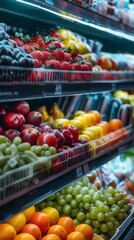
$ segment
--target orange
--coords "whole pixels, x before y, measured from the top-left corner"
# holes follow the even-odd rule
[[[18,213],[18,214],[7,220],[6,222],[14,227],[17,233],[21,232],[21,230],[26,223],[26,218],[24,214],[22,213]]]
[[[45,236],[40,240],[61,240],[59,236],[55,234],[49,234]]]
[[[101,115],[98,111],[94,110],[92,110],[88,113],[91,113],[95,115],[96,119],[96,123],[99,123],[101,120]]]
[[[13,226],[9,225],[11,224],[4,223],[2,224],[0,224],[0,240],[13,240],[14,239],[16,235],[16,231]]]
[[[74,231],[75,229],[75,225],[73,219],[72,219],[69,217],[61,217],[58,222],[57,224],[61,225],[62,226],[66,229],[67,233],[68,234]]]
[[[41,232],[38,226],[34,224],[30,223],[27,224],[23,227],[21,232],[24,233],[28,233],[35,237],[36,240],[40,240],[41,238]]]
[[[21,233],[17,235],[14,239],[15,240],[36,240],[35,237],[34,238],[31,234],[25,233]]]
[[[86,112],[85,117],[88,121],[88,125],[89,127],[94,125],[98,122],[97,121],[95,114],[94,114],[90,112],[88,113],[87,114]]]
[[[119,119],[113,119],[109,121],[109,128],[111,132],[116,131],[121,128],[123,127],[123,121]]]
[[[27,222],[28,222],[30,218],[35,212],[35,206],[33,206],[35,205],[31,206],[23,211],[24,214],[26,218]]]
[[[76,232],[72,232],[67,236],[67,240],[86,240],[83,234],[79,232],[75,231]]]
[[[80,116],[74,118],[73,120],[77,120],[80,121],[84,129],[87,127],[88,127],[88,121],[85,117],[80,115]]]
[[[50,220],[50,226],[53,225],[54,225],[58,222],[59,218],[59,214],[57,210],[58,209],[56,209],[52,207],[47,207],[41,210],[43,211],[40,211],[48,215]]]
[[[101,122],[95,125],[102,127],[104,132],[104,135],[107,135],[109,132],[109,123],[104,121]]]
[[[50,227],[47,233],[48,234],[54,234],[58,235],[61,240],[66,240],[67,236],[67,232],[65,228],[63,226],[56,224],[58,225],[54,225]]]
[[[81,232],[85,237],[85,240],[92,240],[93,238],[94,233],[92,227],[86,224],[80,224],[75,227],[75,231]]]
[[[42,212],[35,212],[32,216],[29,221],[29,223],[32,223],[36,225],[40,228],[42,234],[44,235],[48,230],[50,226],[50,223],[49,216]]]

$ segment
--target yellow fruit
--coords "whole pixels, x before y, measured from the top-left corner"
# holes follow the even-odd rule
[[[88,113],[80,115],[82,116],[87,120],[88,126],[88,127],[92,126],[96,124],[96,118],[94,114],[90,113]]]
[[[80,134],[79,137],[79,139],[84,139],[88,141],[88,142],[91,141],[90,137],[88,135],[84,134]]]
[[[97,55],[94,53],[87,53],[83,55],[84,59],[91,62],[93,65],[97,65]]]
[[[92,240],[103,240],[105,239],[100,236],[96,234],[94,234],[94,236]]]
[[[24,226],[26,223],[26,218],[24,214],[25,213],[18,213],[18,214],[7,220],[6,223],[7,223],[13,226],[15,229],[17,233],[21,232],[21,230]]]
[[[40,211],[48,215],[50,220],[50,225],[53,225],[57,223],[59,219],[59,214],[57,210],[58,209],[56,209],[52,207],[47,207],[41,210],[43,211]]]
[[[78,52],[78,46],[77,42],[74,41],[76,40],[68,40],[67,42],[67,40],[63,42],[64,45],[66,49],[71,49],[71,53],[73,54],[77,54]]]
[[[95,139],[94,133],[90,131],[85,129],[82,133],[83,134],[85,134],[90,137],[91,141]]]
[[[74,32],[69,31],[71,30],[65,29],[59,29],[57,30],[56,30],[60,35],[62,39],[62,41],[68,40],[69,39],[73,39],[71,40],[76,39],[75,35],[72,33]]]
[[[48,121],[49,117],[49,114],[48,114],[46,106],[42,106],[38,108],[37,107],[37,111],[41,113],[43,118],[43,122],[44,122]]]
[[[26,218],[27,223],[31,217],[35,212],[36,210],[35,211],[35,207],[33,204],[32,206],[24,210],[23,212]]]
[[[11,227],[11,225],[6,223],[2,223],[1,225],[0,223],[0,240],[14,240],[14,239],[16,235],[16,231],[12,225]]]
[[[88,131],[86,130],[93,132],[95,139],[96,139],[100,138],[104,136],[104,132],[102,128],[103,127],[97,126],[91,126],[93,127],[89,127],[85,130]]]
[[[81,114],[85,114],[85,112],[81,110],[78,110],[74,112],[73,117],[74,118],[81,115]]]
[[[75,117],[74,120],[76,120],[80,121],[83,126],[84,129],[88,127],[88,123],[87,119],[84,118],[84,116],[77,116],[79,117]]]
[[[95,141],[91,141],[89,144],[89,151],[92,157],[93,156],[94,157],[96,153],[96,147],[97,145]]]
[[[80,132],[83,130],[83,125],[80,120],[74,119],[73,119],[69,121],[69,124],[71,124],[77,127]]]
[[[52,108],[51,108],[49,113],[51,117],[52,115],[53,119],[63,118],[64,116],[64,114],[60,109],[59,107],[55,102]]]
[[[57,119],[53,121],[52,126],[54,128],[55,128],[59,129],[64,127],[68,124],[69,120],[64,118],[59,118],[61,119]]]
[[[91,52],[91,48],[88,44],[83,42],[79,39],[76,40],[76,41],[78,45],[78,53],[81,54],[85,54]]]

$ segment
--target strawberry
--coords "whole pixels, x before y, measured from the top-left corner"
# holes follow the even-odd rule
[[[87,71],[91,71],[91,69],[88,65],[87,63],[86,65],[86,61],[85,63],[81,64],[81,70],[86,72]],[[81,75],[83,80],[91,80],[91,74],[89,73],[82,73]]]
[[[60,49],[58,49],[52,52],[51,53],[51,57],[54,58],[59,61],[63,61],[64,59],[64,51]]]
[[[27,51],[25,52],[29,53],[33,50],[32,49],[28,44],[24,44],[20,47],[22,47]]]
[[[41,51],[43,55],[43,64],[44,62],[44,61],[50,59],[51,57],[51,53],[45,50],[43,50]]]
[[[34,63],[34,68],[39,68],[40,67],[40,63],[37,59],[33,59]]]
[[[70,61],[72,57],[71,53],[65,52],[64,53],[64,61],[70,62]]]
[[[62,62],[61,65],[61,69],[64,70],[70,70],[71,68],[71,66],[69,62]]]
[[[61,40],[61,37],[59,33],[55,30],[52,30],[49,32],[50,36],[51,36],[55,38],[59,38],[57,39]]]
[[[40,42],[38,42],[38,43],[41,49],[42,48],[44,50],[51,48],[47,45],[49,44],[47,44],[42,41]]]
[[[43,40],[43,39],[40,35],[37,35],[33,36],[32,40],[36,42],[39,42]]]
[[[42,52],[38,50],[35,50],[31,52],[31,56],[41,62],[42,62],[43,58],[43,56]]]
[[[68,62],[62,62],[61,65],[61,69],[64,70],[70,71],[71,68],[71,64]],[[64,80],[71,80],[72,81],[74,77],[74,74],[73,74],[69,72],[63,72]]]
[[[27,46],[28,45],[31,47],[35,49],[39,49],[40,47],[41,46],[37,43],[33,42],[27,42]]]
[[[38,81],[37,80],[37,75],[35,71],[31,71],[27,79],[27,81],[34,82]]]
[[[87,61],[85,62],[89,67],[89,71],[92,71],[92,67],[93,67],[91,62]]]
[[[50,41],[48,44],[49,48],[51,49],[60,48],[64,48],[64,46],[61,42],[57,41]]]
[[[57,69],[61,69],[61,65],[60,62],[54,59],[50,59],[52,60],[46,60],[44,65],[45,65],[46,68]]]
[[[19,38],[12,38],[12,40],[14,40],[17,44],[18,46],[22,46],[24,44],[22,40]]]
[[[81,65],[77,63],[72,63],[71,65],[72,66],[70,67],[76,71],[81,71]],[[75,80],[82,80],[81,75],[80,73],[75,73]]]
[[[38,83],[40,81],[45,81],[46,79],[46,71],[45,73],[44,68],[40,68],[39,72],[38,70],[37,73],[37,79]]]
[[[76,54],[74,55],[73,55],[72,59],[73,57],[73,61],[82,61],[84,59],[82,55],[80,54]]]

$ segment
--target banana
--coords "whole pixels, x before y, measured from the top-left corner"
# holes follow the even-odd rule
[[[38,108],[37,107],[37,111],[41,113],[43,117],[43,122],[45,122],[49,121],[49,117],[50,117],[47,111],[47,110],[46,106],[42,106]]]

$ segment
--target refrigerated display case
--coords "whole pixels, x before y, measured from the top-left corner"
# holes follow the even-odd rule
[[[42,168],[43,162],[39,160],[38,165],[33,163],[14,170],[13,172],[8,172],[0,177],[0,213],[1,211],[0,221],[2,222],[19,212],[32,205],[37,203],[61,189],[65,186],[83,176],[89,172],[108,162],[134,145],[134,131],[130,121],[129,126],[123,128],[123,133],[118,132],[116,138],[109,135],[102,138],[102,142],[97,143],[97,140],[93,141],[96,147],[89,149],[86,143],[81,147],[75,147],[73,153],[69,151],[65,154],[59,154],[63,161],[62,169],[58,169],[50,172],[39,170]],[[133,53],[133,47],[134,39],[133,28],[124,25],[100,15],[96,13],[67,1],[44,1],[26,0],[10,1],[2,1],[0,6],[1,18],[8,26],[9,30],[12,34],[17,31],[26,33],[38,30],[46,31],[55,25],[66,27],[88,38],[96,38],[103,43],[104,51],[114,52],[119,51]],[[0,102],[10,104],[15,101],[23,99],[30,100],[31,106],[38,105],[44,101],[48,102],[54,99],[58,102],[61,98],[61,106],[65,103],[65,99],[70,96],[69,102],[75,103],[75,100],[71,98],[73,96],[84,96],[86,100],[90,95],[103,100],[104,95],[108,95],[114,91],[119,90],[132,90],[134,87],[134,70],[116,71],[106,72],[91,72],[86,74],[90,77],[90,81],[78,81],[74,72],[66,72],[72,75],[73,81],[68,81],[64,74],[64,71],[58,70],[52,70],[53,74],[50,78],[50,70],[47,70],[45,75],[41,79],[39,74],[42,73],[42,69],[35,69],[36,77],[36,81],[28,80],[32,69],[27,69],[15,67],[6,67],[0,66]],[[119,228],[115,234],[111,239],[130,239],[134,230],[134,212],[132,212]]]

